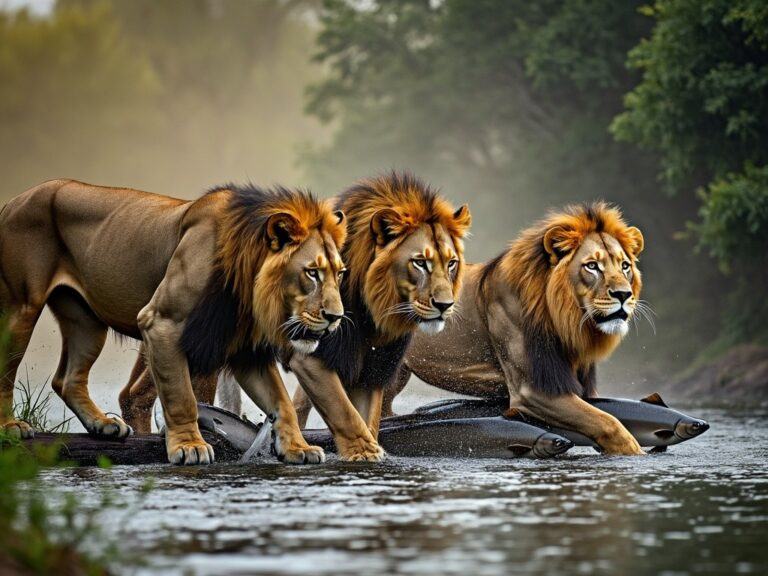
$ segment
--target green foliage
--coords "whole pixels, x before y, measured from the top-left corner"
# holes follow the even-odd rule
[[[627,111],[617,117],[612,129],[617,137],[658,150],[661,154],[662,175],[671,191],[686,191],[715,177],[742,170],[745,162],[764,165],[768,159],[768,15],[764,2],[756,0],[661,0],[648,12],[657,20],[652,35],[630,52],[630,66],[643,72],[642,82],[626,96]]]
[[[86,508],[80,503],[77,494],[68,494],[62,498],[52,497],[39,480],[42,467],[56,465],[59,447],[55,445],[30,450],[14,441],[0,437],[0,562],[14,572],[47,575],[66,571],[91,575],[106,574],[106,566],[115,552],[113,545],[105,545],[98,556],[85,554],[83,550],[87,542],[92,542],[100,536],[98,516],[99,508],[110,503],[110,497],[105,492],[98,507]]]
[[[711,255],[718,259],[724,272],[730,272],[734,267],[752,262],[763,266],[768,247],[768,165],[759,168],[748,164],[742,173],[730,174],[711,183],[702,194],[701,222],[692,225],[700,240],[701,246],[709,249]]]
[[[80,166],[83,173],[92,171],[115,152],[116,140],[106,140],[100,135],[112,131],[134,138],[142,121],[143,111],[159,88],[158,81],[146,58],[134,52],[103,2],[88,8],[57,9],[49,19],[35,18],[22,11],[14,14],[0,12],[0,111],[0,147],[5,184],[20,191],[41,179],[41,163],[49,177],[72,175],[73,166]]]
[[[324,2],[317,59],[330,68],[330,74],[310,89],[308,111],[325,121],[337,120],[337,131],[330,146],[307,155],[310,174],[331,189],[338,189],[347,173],[360,174],[391,165],[411,166],[430,173],[448,174],[462,183],[493,187],[487,196],[508,194],[507,182],[521,166],[538,157],[533,169],[546,162],[545,171],[562,166],[560,159],[572,164],[603,155],[614,146],[605,131],[612,114],[618,111],[631,77],[623,65],[626,52],[646,29],[647,21],[635,12],[639,4],[594,0],[567,2],[546,1],[450,0],[440,3],[412,0],[371,3],[362,10],[356,3],[334,0]],[[577,187],[594,196],[594,182],[586,169],[565,167]],[[547,197],[572,196],[552,191],[546,176],[528,181]]]
[[[688,194],[700,186],[701,207],[698,221],[689,225],[701,248],[717,259],[722,270],[732,275],[721,337],[729,343],[763,338],[768,311],[761,298],[753,297],[768,288],[765,270],[768,229],[768,39],[768,5],[760,0],[660,0],[645,11],[656,20],[652,35],[630,52],[629,65],[643,73],[642,80],[626,97],[626,111],[617,117],[611,128],[617,137],[659,151],[663,178],[670,192]]]

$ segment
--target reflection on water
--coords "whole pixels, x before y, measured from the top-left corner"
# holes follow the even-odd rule
[[[352,465],[333,461],[318,467],[290,467],[271,462],[247,466],[217,465],[209,468],[117,467],[110,470],[64,470],[48,472],[46,481],[97,499],[97,485],[113,486],[123,504],[138,500],[140,486],[152,475],[157,486],[127,518],[118,511],[123,524],[119,529],[106,522],[108,529],[119,530],[119,545],[127,557],[144,557],[149,564],[138,571],[147,574],[460,574],[464,575],[531,574],[768,574],[768,412],[698,409],[692,412],[708,419],[714,427],[702,437],[672,448],[669,453],[641,458],[605,458],[587,449],[572,450],[566,457],[551,461],[477,461],[393,459],[382,465]],[[105,521],[116,513],[105,511]]]

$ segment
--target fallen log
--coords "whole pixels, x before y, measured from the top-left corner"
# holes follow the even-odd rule
[[[60,445],[59,454],[61,459],[82,466],[96,466],[102,457],[106,457],[113,465],[130,465],[163,464],[168,463],[164,437],[158,434],[136,435],[119,440],[103,439],[95,438],[85,433],[61,434],[37,433],[34,438],[24,441],[25,445],[30,446]],[[228,441],[219,435],[202,430],[203,437],[214,447],[216,462],[230,462],[240,459],[241,452],[232,447]]]

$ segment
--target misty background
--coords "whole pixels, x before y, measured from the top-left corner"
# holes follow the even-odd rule
[[[469,202],[473,215],[473,236],[466,246],[470,262],[497,255],[518,232],[554,207],[600,198],[617,203],[645,235],[646,249],[641,258],[645,297],[656,311],[655,329],[640,320],[612,359],[598,367],[601,393],[637,397],[654,389],[685,397],[678,382],[721,358],[761,359],[760,388],[766,389],[766,227],[768,223],[768,7],[760,0],[663,0],[655,3],[605,0],[391,0],[387,1],[299,0],[0,0],[0,202],[50,178],[72,178],[96,184],[132,187],[192,200],[212,186],[232,181],[307,187],[324,197],[334,195],[359,178],[392,168],[411,170],[433,184],[455,203]],[[110,341],[91,374],[92,397],[103,407],[117,412],[117,392],[128,376],[139,343]],[[19,374],[38,387],[55,371],[60,343],[55,324],[47,312],[36,331]]]

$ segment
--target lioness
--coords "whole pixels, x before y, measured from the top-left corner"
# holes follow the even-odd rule
[[[60,325],[63,340],[61,360],[51,385],[92,435],[122,438],[132,431],[120,418],[107,416],[92,402],[87,390],[89,370],[101,351],[109,328],[144,342],[148,364],[158,388],[168,428],[166,440],[169,461],[176,464],[206,464],[214,460],[213,451],[198,431],[196,402],[190,383],[190,374],[214,372],[226,364],[248,394],[274,421],[278,453],[291,462],[321,462],[325,456],[319,447],[308,446],[301,435],[294,410],[274,363],[276,349],[290,345],[303,353],[313,351],[320,336],[336,329],[344,312],[338,288],[344,266],[338,253],[346,233],[343,213],[305,193],[279,188],[268,192],[251,186],[218,188],[191,202],[133,190],[94,186],[71,180],[56,180],[28,190],[8,203],[0,215],[0,306],[9,319],[12,343],[7,372],[0,381],[0,425],[26,438],[34,433],[28,424],[13,418],[12,405],[15,374],[39,315],[47,303]]]
[[[472,221],[467,206],[454,210],[447,202],[417,178],[407,174],[392,173],[386,176],[363,181],[341,194],[336,205],[348,215],[349,240],[342,251],[349,268],[349,279],[341,289],[345,308],[350,314],[351,322],[342,326],[336,338],[322,338],[318,350],[311,354],[294,356],[288,360],[288,367],[295,372],[301,384],[294,397],[301,424],[305,423],[312,401],[328,424],[339,447],[353,440],[365,445],[366,459],[375,460],[384,456],[377,440],[384,388],[394,383],[412,334],[417,328],[426,335],[440,332],[453,311],[464,269],[463,240]],[[371,433],[364,438],[347,439],[318,401],[329,387],[336,390],[346,389],[352,402],[335,408],[347,419],[363,418]]]
[[[415,335],[395,389],[389,391],[385,411],[391,411],[391,399],[406,383],[412,371],[425,382],[450,391],[473,396],[509,396],[511,406],[561,428],[579,431],[599,444],[607,454],[643,454],[639,445],[618,420],[581,400],[596,395],[595,363],[607,357],[619,344],[638,305],[642,280],[636,263],[645,243],[639,228],[627,226],[618,209],[601,202],[585,206],[576,206],[554,214],[520,234],[508,250],[486,264],[469,265],[460,299],[461,321],[450,324],[440,335],[431,338]]]

